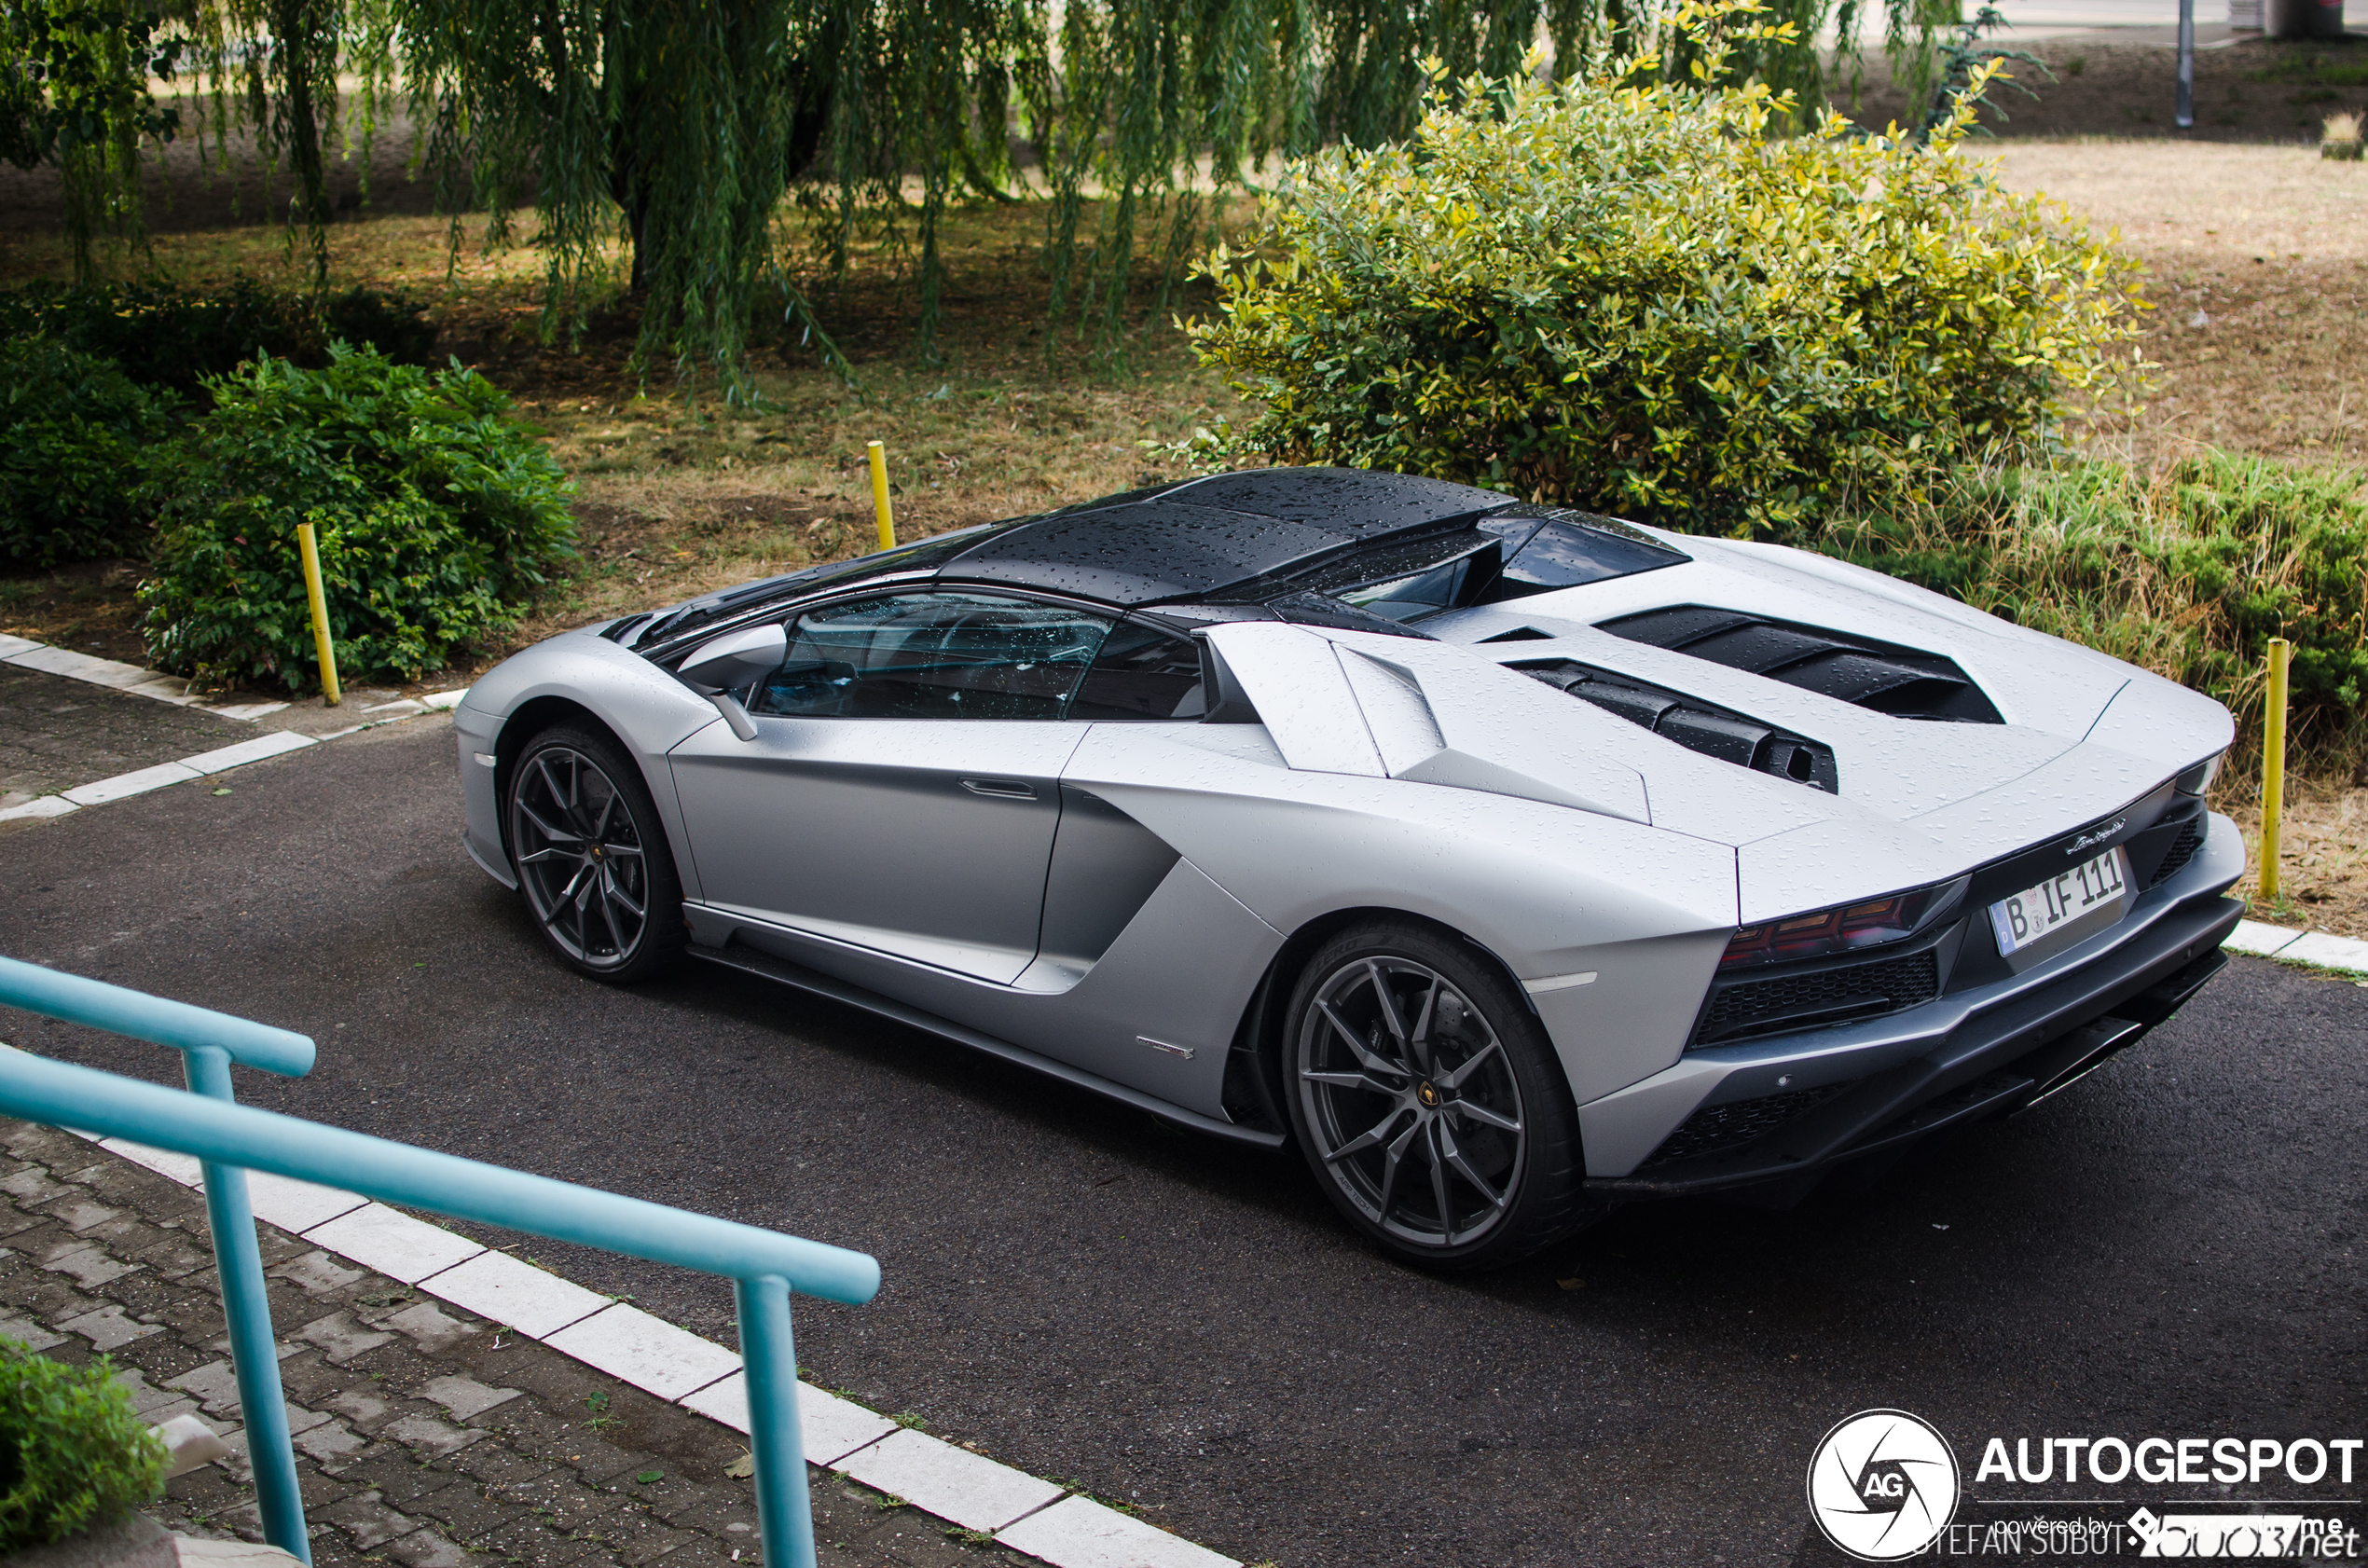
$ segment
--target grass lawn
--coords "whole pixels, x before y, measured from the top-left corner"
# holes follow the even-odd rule
[[[641,383],[626,364],[633,323],[617,312],[596,317],[580,347],[538,340],[540,252],[469,245],[447,270],[444,221],[410,212],[354,218],[331,231],[337,281],[406,289],[435,300],[443,347],[507,389],[575,480],[585,557],[579,571],[538,606],[518,641],[765,573],[869,551],[874,534],[864,442],[888,444],[901,539],[1041,510],[1179,474],[1143,450],[1236,408],[1234,396],[1190,358],[1169,319],[1140,307],[1119,356],[1046,331],[1039,207],[964,209],[951,226],[943,364],[921,364],[912,349],[916,301],[910,252],[876,235],[857,247],[845,281],[814,296],[860,379],[851,390],[809,349],[778,345],[760,354],[756,410],[685,397],[665,376]],[[2121,240],[2152,271],[2146,354],[2163,366],[2145,406],[2088,425],[2083,438],[2099,454],[2151,462],[2196,441],[2286,460],[2349,463],[2368,459],[2368,408],[2357,366],[2368,362],[2368,166],[2325,162],[2303,146],[2090,140],[1997,143],[1998,174],[2010,187],[2045,191]],[[2286,840],[2288,903],[2269,915],[2368,938],[2368,779],[2298,779]],[[110,656],[138,660],[136,564],[127,561],[0,581],[0,629]],[[241,270],[270,280],[296,280],[281,231],[252,224],[175,227],[155,238],[155,264],[185,283],[213,283]],[[51,233],[0,228],[0,284],[65,271],[63,246]],[[496,649],[426,681],[425,690],[459,684],[509,650]],[[2251,781],[2231,779],[2224,804],[2246,816]],[[1177,308],[1205,309],[1205,294],[1187,290]]]

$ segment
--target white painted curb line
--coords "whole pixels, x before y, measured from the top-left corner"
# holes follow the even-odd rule
[[[0,820],[52,818],[226,771],[390,722],[433,711],[447,711],[459,703],[468,690],[462,687],[415,701],[406,699],[364,710],[384,714],[325,735],[309,736],[294,731],[270,732],[241,742],[75,788],[0,810]],[[238,708],[200,709],[247,720],[290,706],[276,702]],[[5,654],[6,645],[25,640],[0,635],[0,661],[62,674],[68,672]],[[38,644],[26,644],[46,654],[59,652]],[[87,664],[104,665],[111,661],[83,659]]]
[[[193,707],[231,718],[249,721],[290,706],[283,702],[223,706],[213,706],[188,693],[189,681],[163,672],[89,655],[0,633],[0,662],[125,691],[176,706]]]
[[[750,1430],[741,1356],[720,1345],[508,1255],[351,1192],[249,1171],[250,1200],[255,1216],[319,1247],[500,1324],[618,1379],[744,1435]],[[1236,1561],[1066,1489],[897,1423],[801,1381],[796,1391],[805,1459],[964,1528],[993,1534],[998,1542],[1060,1568],[1241,1568]],[[201,1187],[200,1162],[189,1156],[79,1133],[112,1152],[189,1188]]]
[[[7,634],[0,634],[0,662],[103,686],[239,721],[250,722],[289,708],[287,701],[216,705],[188,693],[189,681],[168,673],[74,652]],[[364,711],[402,710],[388,717],[406,717],[422,711],[447,709],[459,702],[466,688],[375,706]]]

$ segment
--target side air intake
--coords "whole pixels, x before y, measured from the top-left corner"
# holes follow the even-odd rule
[[[1598,624],[1601,631],[1772,679],[1896,718],[1996,724],[2004,721],[1979,687],[1948,657],[1897,647],[1830,630],[1767,620],[1745,612],[1695,606],[1680,606],[1636,613]]]
[[[1694,699],[1569,659],[1521,661],[1508,666],[1704,755],[1838,794],[1838,768],[1830,747]]]

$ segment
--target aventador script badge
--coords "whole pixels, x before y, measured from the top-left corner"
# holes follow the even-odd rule
[[[2110,840],[2126,826],[2127,818],[2119,818],[2101,828],[2081,835],[2064,849],[2064,854],[2068,857],[2075,855],[2091,846],[2103,844]]]
[[[1808,1498],[1818,1527],[1838,1548],[1861,1561],[1888,1563],[1919,1554],[1944,1532],[1960,1499],[1961,1475],[1950,1446],[1934,1427],[1914,1415],[1897,1410],[1873,1410],[1851,1416],[1828,1431],[1814,1451],[1808,1477]]]

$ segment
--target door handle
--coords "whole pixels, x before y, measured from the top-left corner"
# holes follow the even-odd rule
[[[1016,780],[966,777],[959,780],[961,787],[975,794],[993,798],[1021,800],[1033,800],[1037,798],[1035,788],[1027,783]]]

